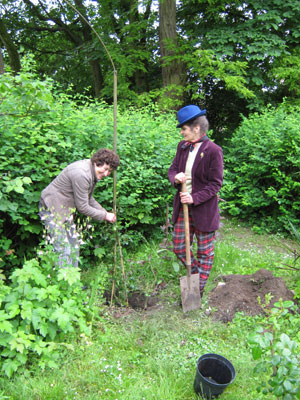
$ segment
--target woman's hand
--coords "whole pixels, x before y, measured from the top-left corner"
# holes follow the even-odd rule
[[[175,182],[176,184],[180,184],[186,181],[186,177],[185,173],[181,172],[176,175],[175,176]]]
[[[181,203],[188,204],[193,204],[193,199],[190,193],[186,192],[180,192],[180,195]]]
[[[107,214],[105,218],[106,221],[111,223],[115,223],[116,221],[116,215],[113,213],[111,213],[107,212]]]

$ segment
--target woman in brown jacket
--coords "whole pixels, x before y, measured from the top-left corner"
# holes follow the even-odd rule
[[[111,223],[116,223],[116,214],[107,211],[94,199],[93,194],[94,189],[97,182],[110,174],[112,170],[116,170],[119,164],[119,156],[114,152],[108,149],[99,149],[91,158],[74,162],[66,167],[42,192],[39,207],[39,214],[41,219],[44,223],[52,244],[59,257],[58,263],[59,267],[78,266],[79,255],[80,235],[73,220],[73,214],[75,209],[84,215],[99,221],[107,221]]]

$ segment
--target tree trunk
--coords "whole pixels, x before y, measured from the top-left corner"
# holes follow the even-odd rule
[[[99,97],[100,95],[100,93],[103,88],[103,78],[101,68],[99,62],[96,60],[89,60],[89,63],[91,70],[93,78],[94,85],[94,89],[95,97]]]
[[[91,60],[88,54],[86,54],[91,70],[94,85],[94,89],[95,97],[99,97],[101,91],[103,87],[104,82],[101,67],[98,59]],[[75,0],[76,7],[83,16],[85,18],[83,19],[79,15],[82,25],[82,32],[84,39],[84,43],[92,42],[93,39],[92,30],[89,24],[85,23],[88,21],[88,17],[86,13],[86,9],[84,5],[82,0]]]
[[[167,91],[165,95],[179,103],[183,98],[183,91],[178,92],[175,90],[183,87],[185,83],[185,71],[184,64],[178,60],[173,60],[168,63],[168,58],[174,56],[177,45],[176,20],[176,0],[159,0],[159,35],[160,43],[161,61],[162,73],[163,87],[166,87],[170,85],[176,85],[176,89]]]
[[[4,74],[5,70],[4,69],[4,63],[3,56],[1,48],[0,49],[0,74]]]
[[[12,69],[16,74],[20,71],[21,67],[19,55],[16,47],[10,37],[7,31],[2,19],[0,17],[0,38],[6,48],[10,61],[10,65]]]

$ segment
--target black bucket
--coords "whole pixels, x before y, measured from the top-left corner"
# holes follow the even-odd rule
[[[225,389],[230,383],[232,383],[235,377],[235,370],[232,364],[227,359],[220,355],[214,354],[205,354],[198,359],[197,364],[196,374],[194,382],[194,390],[196,394],[200,394],[202,398],[210,399],[218,397]]]

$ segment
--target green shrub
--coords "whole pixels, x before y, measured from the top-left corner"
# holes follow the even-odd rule
[[[267,308],[270,302],[272,296],[266,294],[266,304],[261,304],[261,298],[258,299],[260,304],[266,315],[260,326],[256,327],[256,331],[249,335],[249,342],[252,349],[252,355],[254,360],[259,360],[253,370],[261,377],[267,372],[269,378],[262,380],[257,390],[266,396],[272,392],[277,399],[288,400],[299,399],[300,391],[300,375],[298,343],[292,339],[287,333],[281,332],[287,328],[292,331],[292,337],[295,338],[295,329],[298,325],[297,308],[292,301],[280,301],[275,303],[272,309]]]
[[[40,241],[42,226],[38,216],[38,204],[41,192],[62,169],[71,162],[89,157],[101,147],[113,148],[113,108],[101,102],[92,102],[82,96],[72,100],[67,94],[56,92],[51,81],[40,82],[33,74],[27,72],[14,77],[8,74],[0,75],[0,128],[1,132],[0,143],[2,151],[0,158],[0,169],[4,172],[0,181],[0,268],[5,269],[6,273],[13,268],[22,265],[24,256],[28,259],[34,257],[36,247]],[[117,151],[122,159],[117,175],[117,210],[119,227],[124,234],[125,244],[137,244],[142,236],[154,236],[165,222],[165,212],[167,203],[171,201],[174,191],[167,179],[167,170],[175,154],[177,142],[181,139],[175,127],[175,115],[161,114],[154,108],[127,109],[119,113],[117,126],[118,140]],[[104,244],[108,248],[111,232],[103,228],[103,224],[96,223],[92,239],[84,251],[86,262],[91,263],[95,247]],[[113,177],[100,181],[95,190],[95,197],[106,209],[111,209],[113,201]]]
[[[79,268],[58,269],[55,266],[55,258],[52,248],[45,248],[39,259],[32,259],[25,262],[23,268],[17,269],[10,275],[10,285],[6,285],[4,275],[0,275],[0,372],[10,377],[19,369],[26,366],[28,362],[33,360],[33,356],[38,359],[38,364],[42,369],[46,366],[54,367],[63,347],[71,348],[66,341],[66,334],[73,333],[78,327],[80,332],[86,335],[90,335],[90,329],[87,323],[87,313],[89,309],[85,307],[84,294],[81,288]]]
[[[278,109],[268,108],[260,114],[255,114],[244,120],[227,145],[225,151],[225,175],[222,195],[228,202],[221,206],[231,214],[245,220],[257,230],[262,229],[276,232],[288,230],[288,220],[297,225],[300,217],[300,108],[289,108],[283,104]]]

